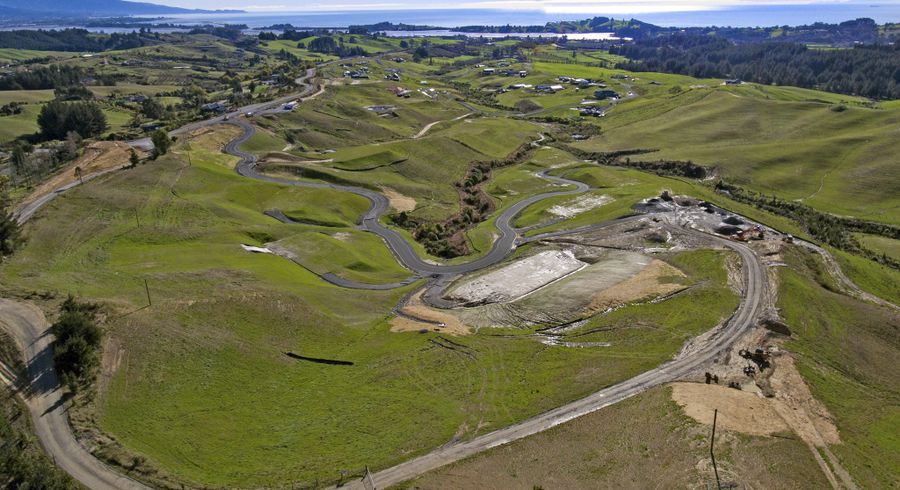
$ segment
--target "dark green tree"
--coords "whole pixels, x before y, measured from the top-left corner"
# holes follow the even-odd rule
[[[173,142],[166,131],[163,129],[158,129],[150,136],[154,147],[154,157],[166,154],[170,148]]]
[[[162,103],[156,98],[146,98],[141,105],[141,113],[146,117],[150,119],[163,119],[166,115],[166,110]]]
[[[64,139],[72,130],[84,138],[94,137],[103,133],[108,127],[106,116],[97,103],[84,101],[76,102],[64,102],[55,100],[46,104],[39,113],[37,121],[43,137],[47,139]]]

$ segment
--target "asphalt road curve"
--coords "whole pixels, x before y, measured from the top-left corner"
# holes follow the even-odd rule
[[[271,176],[260,173],[256,168],[257,160],[256,156],[240,150],[240,146],[251,138],[255,133],[255,128],[251,123],[243,119],[234,119],[227,122],[242,129],[243,133],[225,146],[224,151],[241,159],[236,168],[237,173],[243,176],[271,183],[321,189],[332,189],[348,192],[366,198],[370,203],[370,207],[358,220],[360,227],[381,237],[399,262],[408,269],[421,276],[455,275],[476,271],[497,263],[505,258],[514,250],[519,236],[512,224],[512,219],[528,206],[548,198],[577,194],[587,191],[589,187],[584,183],[543,174],[544,178],[562,185],[573,185],[574,189],[554,191],[531,196],[512,205],[497,216],[495,224],[500,235],[487,254],[471,262],[449,265],[434,264],[421,259],[406,239],[396,231],[381,224],[379,219],[389,208],[389,201],[383,194],[366,188],[321,182],[308,182]]]

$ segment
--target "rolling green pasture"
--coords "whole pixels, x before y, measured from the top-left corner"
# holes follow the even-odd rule
[[[886,237],[876,235],[862,234],[855,234],[863,246],[879,254],[883,254],[896,260],[900,260],[900,240],[893,239]]]
[[[816,398],[823,402],[833,416],[843,443],[830,447],[861,488],[884,488],[897,484],[897,470],[900,466],[900,442],[892,429],[900,419],[900,377],[892,365],[900,350],[896,334],[899,325],[896,314],[885,308],[873,306],[833,292],[833,287],[818,258],[796,250],[787,256],[791,268],[779,268],[779,307],[793,334],[786,347],[795,353],[797,366]]]
[[[377,235],[359,231],[345,229],[340,231],[324,230],[302,232],[280,240],[276,244],[296,254],[297,260],[305,267],[318,274],[332,273],[343,278],[370,284],[376,284],[401,281],[410,277],[413,273],[399,265],[396,260]]]
[[[258,124],[282,133],[289,132],[298,144],[307,151],[323,150],[386,141],[413,136],[428,123],[455,118],[468,112],[465,108],[447,97],[442,96],[435,100],[430,100],[419,94],[414,94],[410,99],[398,98],[386,90],[393,85],[377,81],[365,84],[329,86],[326,92],[314,100],[300,104],[294,111],[258,120]],[[394,106],[394,116],[380,116],[366,108],[379,105]]]
[[[384,292],[347,290],[330,286],[307,270],[277,256],[246,253],[239,244],[296,243],[311,266],[360,280],[403,270],[387,266],[390,255],[378,240],[347,228],[282,224],[262,214],[265,209],[316,210],[338,224],[362,204],[337,191],[308,198],[309,190],[246,180],[234,174],[225,162],[208,161],[208,155],[200,155],[187,166],[184,148],[159,160],[92,181],[58,198],[27,226],[28,244],[0,269],[0,282],[13,290],[66,292],[106,304],[111,312],[107,333],[124,349],[126,358],[99,400],[98,424],[131,452],[146,457],[149,465],[199,486],[286,486],[291,482],[334,481],[339,469],[380,468],[436,447],[458,434],[464,438],[515,422],[647,369],[670,357],[685,337],[705,330],[729,314],[733,301],[719,301],[688,325],[665,313],[647,320],[657,327],[620,335],[621,345],[603,349],[546,348],[522,331],[512,336],[476,335],[454,339],[472,353],[471,357],[435,344],[439,334],[390,333],[386,322],[392,306],[407,289]],[[284,352],[352,362],[352,366],[324,365],[290,359]],[[696,274],[710,290],[728,291],[711,268]],[[154,306],[145,307],[143,279],[148,279]],[[514,187],[526,191],[531,184],[520,182]]]
[[[30,50],[16,49],[12,48],[0,48],[0,62],[6,64],[33,59],[50,57],[53,58],[68,58],[77,57],[77,54],[69,52]]]
[[[29,104],[23,107],[22,113],[16,115],[0,117],[0,143],[4,143],[25,135],[32,134],[38,132],[37,117],[41,109],[41,104]]]
[[[430,122],[449,120],[465,113],[463,107],[452,103],[444,112],[428,113],[426,108],[408,105],[398,106],[397,112],[410,112],[407,122],[389,121],[364,111],[356,121],[360,132],[350,131],[358,138],[368,137],[365,145],[351,145],[349,140],[332,153],[323,155],[309,152],[296,154],[310,158],[325,158],[333,160],[302,169],[293,168],[303,176],[355,184],[373,188],[388,186],[421,202],[412,215],[441,220],[458,210],[458,192],[453,184],[462,178],[471,161],[502,159],[523,143],[536,139],[541,128],[529,122],[486,117],[468,119],[438,124],[420,139],[402,139],[406,135],[412,135]],[[257,123],[304,138],[308,133],[304,129],[311,123],[310,119],[324,113],[329,119],[317,121],[332,124],[315,127],[319,134],[340,128],[339,124],[350,127],[349,118],[359,112],[358,107],[329,99],[317,100],[297,112],[278,116],[275,125],[263,119]],[[260,153],[280,150],[281,141],[271,141],[271,134],[258,132],[243,148]],[[361,89],[351,86],[347,90],[371,103],[387,103],[396,98],[387,93],[373,95],[369,88]],[[393,141],[371,143],[372,139],[389,138]],[[286,170],[275,166],[276,171]]]
[[[852,106],[838,113],[830,104],[759,98],[729,90],[694,90],[675,96],[643,102],[639,99],[621,104],[604,119],[604,126],[608,128],[601,136],[574,145],[583,149],[606,151],[635,148],[657,149],[661,151],[631,158],[689,160],[712,167],[729,181],[760,192],[802,202],[825,211],[893,224],[900,222],[900,174],[895,161],[896,129],[900,121],[900,111],[870,109]]]

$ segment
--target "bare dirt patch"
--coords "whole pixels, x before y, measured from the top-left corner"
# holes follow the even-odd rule
[[[603,311],[617,306],[644,299],[666,295],[685,289],[684,285],[672,282],[661,282],[666,277],[686,277],[680,270],[660,260],[654,260],[637,274],[607,289],[601,291],[594,295],[588,308],[589,312]]]
[[[106,393],[110,381],[121,366],[126,354],[125,348],[119,340],[109,335],[104,342],[102,355],[101,368],[99,379],[98,393]]]
[[[499,303],[512,301],[584,268],[587,264],[577,259],[570,250],[547,250],[514,262],[501,268],[468,281],[454,288],[447,296],[469,303]]]
[[[283,152],[270,152],[265,154],[261,159],[260,157],[260,162],[265,163],[299,163],[306,162],[306,160],[295,155],[289,153]]]
[[[615,199],[607,195],[593,196],[595,195],[582,195],[565,204],[554,205],[548,209],[548,212],[556,216],[564,218],[569,218],[609,203]]]
[[[714,410],[718,409],[717,425],[727,430],[760,436],[770,435],[789,430],[788,426],[768,400],[753,393],[713,384],[685,383],[672,383],[672,399],[684,410],[685,414],[700,423],[707,425],[712,425]]]
[[[382,191],[389,201],[390,206],[399,212],[412,212],[416,207],[417,203],[414,198],[404,195],[388,187],[381,187]]]
[[[769,380],[773,389],[776,393],[775,401],[779,404],[783,404],[786,409],[778,407],[788,423],[803,439],[817,446],[841,443],[839,433],[833,421],[833,417],[822,403],[813,396],[804,380],[795,366],[793,358],[788,355],[781,355],[776,359],[775,368]]]
[[[96,173],[124,166],[129,164],[131,146],[124,142],[101,141],[92,143],[85,147],[83,155],[72,163],[67,165],[34,189],[32,193],[21,202],[23,206],[62,187],[73,183],[78,180],[75,174],[75,167],[80,168],[83,177]]]
[[[242,131],[239,127],[228,124],[216,124],[218,125],[204,127],[197,129],[182,137],[186,141],[188,141],[195,145],[199,145],[201,148],[213,151],[221,151],[226,144],[242,133]]]
[[[390,320],[392,332],[406,332],[426,330],[436,331],[453,335],[466,335],[471,334],[472,330],[453,314],[434,309],[424,304],[421,299],[421,291],[411,297],[401,311],[411,316],[434,322],[444,323],[444,327],[439,327],[435,324],[417,321],[411,318],[397,316]]]

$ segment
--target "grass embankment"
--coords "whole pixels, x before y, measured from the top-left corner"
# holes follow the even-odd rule
[[[817,257],[795,249],[785,257],[791,268],[780,268],[778,305],[792,332],[792,339],[785,344],[790,351],[796,353],[797,366],[815,397],[824,403],[835,419],[843,443],[830,447],[861,488],[889,488],[897,485],[900,466],[900,442],[894,429],[900,420],[900,377],[894,363],[900,353],[897,331],[900,326],[896,312],[884,307],[873,306],[834,292],[836,286]]]
[[[703,488],[715,483],[708,455],[709,428],[686,416],[681,408],[671,400],[670,387],[657,387],[639,395],[536,435],[498,447],[395,487],[427,490],[445,488]],[[772,437],[750,436],[719,430],[716,436],[717,462],[724,481],[734,481],[752,488],[774,488],[821,489],[828,485],[804,443],[794,436]]]
[[[433,448],[458,435],[465,437],[507,425],[619,381],[670,357],[687,333],[684,325],[663,315],[651,319],[656,335],[635,328],[636,342],[621,332],[618,346],[599,349],[548,348],[521,332],[511,338],[477,334],[458,341],[468,354],[437,345],[438,334],[391,334],[386,320],[393,305],[406,290],[383,292],[338,289],[282,258],[243,252],[239,243],[262,243],[320,231],[323,227],[282,224],[261,214],[266,209],[316,208],[323,200],[302,201],[308,191],[239,178],[224,163],[195,158],[189,167],[180,153],[119,173],[97,179],[57,199],[25,229],[30,241],[2,269],[2,283],[12,288],[76,293],[87,300],[104,302],[113,309],[107,335],[123,350],[122,361],[98,402],[96,421],[132,453],[147,458],[138,471],[153,467],[197,485],[230,486],[271,485],[338,479],[338,469],[381,468]],[[334,366],[293,360],[284,353],[350,362],[354,365]],[[384,258],[364,253],[355,258],[380,271]],[[113,446],[102,451],[108,458],[132,461]],[[142,279],[149,279],[153,306],[146,308]],[[712,327],[695,320],[688,328],[692,332]],[[324,252],[309,259],[327,261]],[[345,199],[344,193],[334,193],[332,200]],[[360,272],[352,262],[345,269]],[[718,316],[728,315],[724,303]]]
[[[783,217],[761,211],[749,205],[733,201],[717,193],[710,187],[690,179],[660,176],[628,168],[580,164],[576,166],[555,170],[552,174],[584,182],[591,186],[593,194],[609,196],[614,199],[606,204],[583,212],[562,222],[529,232],[533,234],[556,229],[572,228],[605,221],[633,213],[631,206],[643,199],[659,195],[664,190],[679,194],[707,200],[725,208],[771,226],[782,231],[800,236],[807,236],[795,223]],[[544,200],[528,207],[516,218],[515,225],[521,227],[545,223],[560,217],[550,211],[553,206],[569,204],[578,199],[577,195]]]

